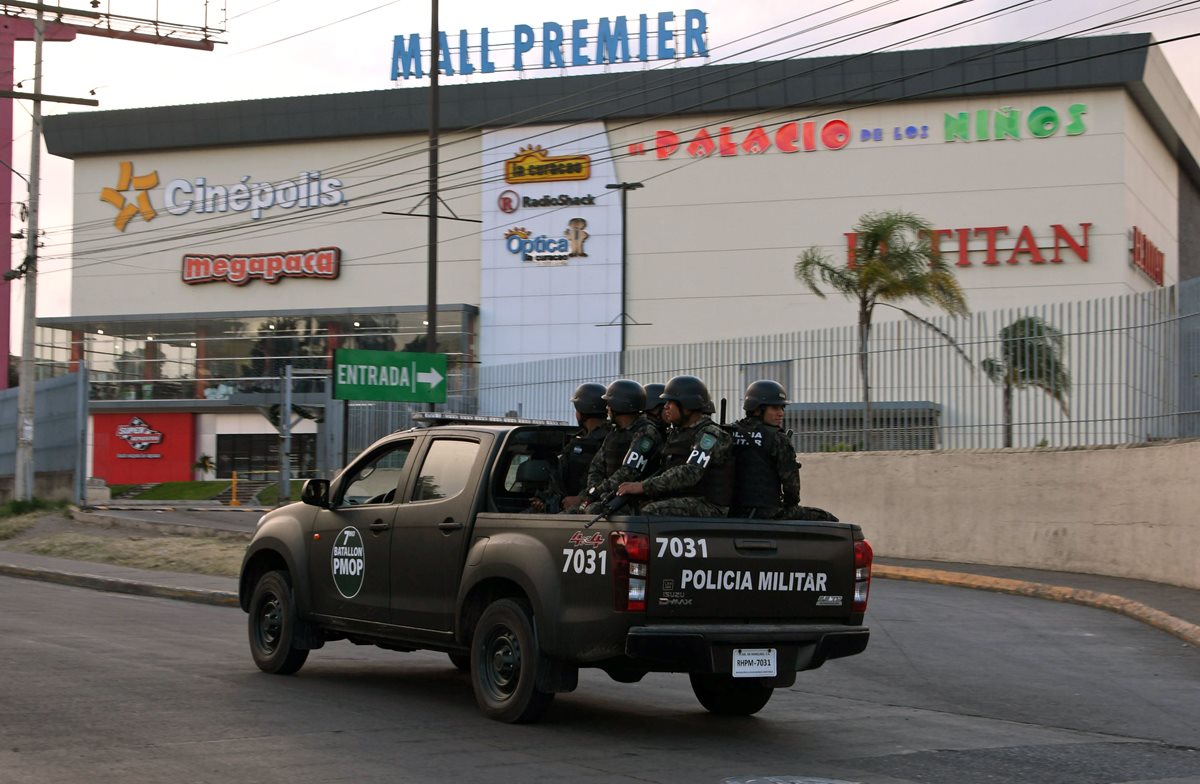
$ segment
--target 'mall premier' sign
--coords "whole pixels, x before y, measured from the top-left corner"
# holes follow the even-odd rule
[[[335,351],[334,386],[334,399],[345,400],[444,403],[446,399],[446,384],[447,358],[445,354],[339,349]]]
[[[597,21],[576,19],[566,24],[550,21],[538,25],[515,24],[511,40],[494,40],[488,27],[482,28],[476,36],[463,28],[453,40],[443,31],[439,33],[439,72],[447,76],[494,73],[499,68],[521,71],[527,68],[558,68],[709,56],[705,39],[707,20],[704,11],[689,9],[681,16],[669,11],[631,16],[602,17]],[[391,80],[424,78],[429,51],[422,49],[421,33],[394,36],[391,69]],[[511,55],[511,62],[497,65],[492,56]]]

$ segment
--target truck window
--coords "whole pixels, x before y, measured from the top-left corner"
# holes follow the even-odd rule
[[[424,460],[413,496],[414,501],[450,498],[460,493],[467,486],[479,448],[478,442],[447,439],[437,439],[431,444]]]
[[[410,439],[396,444],[390,445],[361,465],[343,487],[341,502],[353,505],[375,503],[392,503],[413,443]]]

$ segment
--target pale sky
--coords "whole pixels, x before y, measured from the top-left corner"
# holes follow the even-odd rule
[[[87,36],[44,46],[43,94],[98,98],[101,110],[423,86],[428,80],[393,83],[389,76],[394,35],[429,34],[430,0],[209,0],[207,10],[203,0],[104,0],[99,10],[152,20],[157,7],[162,21],[197,26],[225,27],[213,53]],[[569,29],[571,21],[674,11],[681,19],[686,8],[696,8],[707,13],[710,63],[1041,39],[1080,33],[1152,32],[1160,40],[1200,33],[1200,0],[939,0],[855,0],[789,3],[754,0],[708,0],[685,4],[576,1],[572,3],[515,0],[507,2],[439,2],[439,27],[454,39],[460,29],[490,28],[493,40],[510,40],[513,25],[557,22]],[[59,246],[69,238],[71,218],[71,161],[42,155],[41,225],[48,244]],[[47,250],[39,278],[38,316],[69,316],[69,260]],[[1200,104],[1200,41],[1199,37],[1164,45],[1162,49],[1195,106]],[[22,100],[14,110],[14,169],[26,175],[29,168],[31,104]],[[14,77],[32,92],[33,44],[17,44]],[[13,284],[13,353],[18,353],[23,294],[20,282]],[[44,104],[45,115],[84,111],[83,107]],[[580,69],[526,71],[525,77],[581,73]],[[25,181],[13,176],[14,203],[27,197]],[[879,31],[830,46],[826,41],[879,27]],[[624,66],[620,70],[665,67],[655,62]],[[14,260],[24,255],[24,242],[13,241]],[[66,0],[63,6],[89,8],[86,0]],[[705,62],[695,59],[678,61],[681,68]],[[491,78],[519,79],[511,70]],[[967,27],[957,24],[983,16]]]

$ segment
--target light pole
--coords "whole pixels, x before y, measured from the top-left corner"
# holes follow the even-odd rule
[[[620,327],[620,347],[618,376],[624,377],[625,372],[626,330],[628,315],[626,311],[627,269],[627,238],[628,230],[627,221],[626,198],[628,192],[644,187],[642,182],[620,182],[606,185],[606,189],[612,189],[620,191],[620,200],[622,231],[621,240],[621,296]]]

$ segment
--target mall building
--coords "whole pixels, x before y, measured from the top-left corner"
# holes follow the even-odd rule
[[[1148,291],[1200,275],[1200,119],[1150,35],[1128,35],[490,82],[442,87],[437,288],[439,349],[450,356],[449,406],[493,414],[474,381],[479,367],[847,324],[855,315],[839,298],[819,299],[794,279],[795,258],[810,246],[844,257],[860,215],[881,210],[911,211],[928,220],[974,311]],[[282,366],[292,365],[299,404],[321,408],[335,348],[424,351],[428,254],[427,148],[428,87],[69,114],[45,119],[48,151],[75,161],[71,316],[38,319],[39,360],[50,374],[85,363],[91,378],[92,474],[114,482],[188,479],[198,454],[215,456],[218,475],[269,473],[278,436],[269,420]],[[126,433],[133,419],[182,447],[169,459],[133,459]],[[293,441],[301,476],[317,464],[317,424],[305,419]]]

